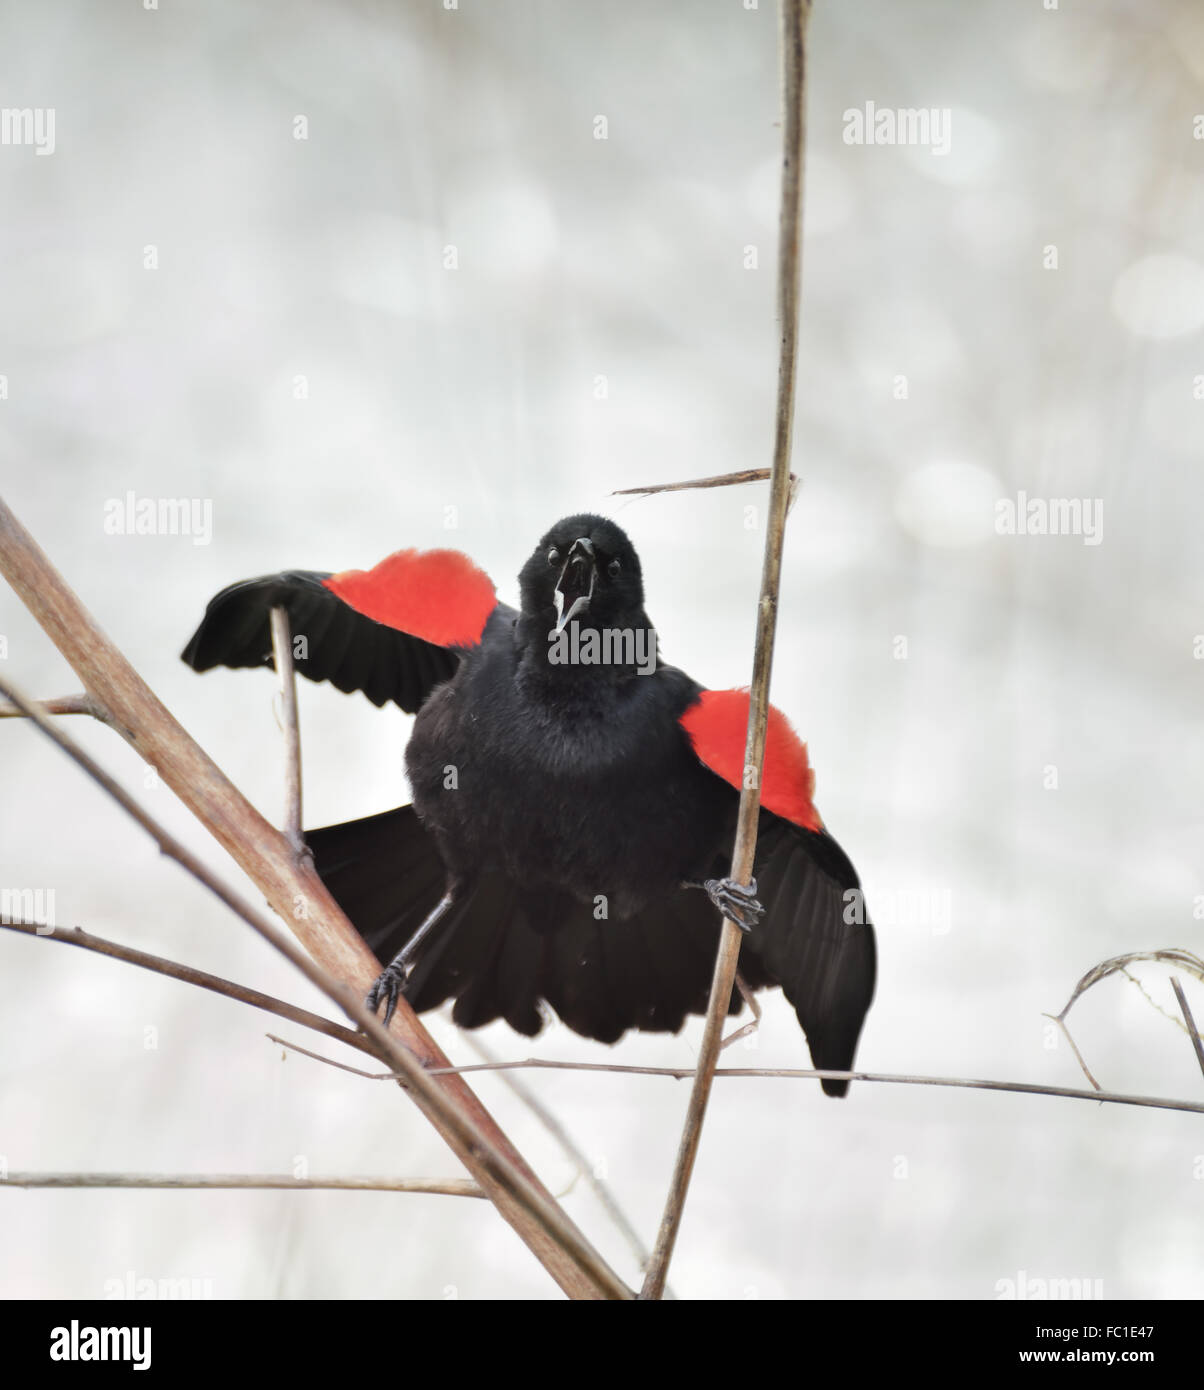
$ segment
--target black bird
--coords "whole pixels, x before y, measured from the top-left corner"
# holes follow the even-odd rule
[[[662,659],[646,612],[639,559],[623,530],[602,516],[564,518],[548,531],[520,571],[521,610],[499,603],[488,577],[458,551],[400,551],[368,572],[291,572],[235,584],[216,595],[182,657],[192,668],[272,666],[269,610],[287,608],[300,672],[418,715],[405,755],[414,805],[306,834],[320,875],[378,959],[390,960],[368,999],[391,1016],[399,992],[420,1012],[454,998],[453,1019],[467,1029],[502,1018],[523,1035],[538,1033],[549,1008],[578,1034],[612,1044],[628,1029],[676,1032],[690,1013],[705,1013],[723,911],[745,928],[740,974],[753,990],[779,984],[795,1009],[818,1069],[849,1070],[875,984],[876,943],[853,866],[816,813],[806,748],[777,709],[769,722],[754,886],[747,890],[727,879],[742,775],[748,692],[707,690]],[[848,1082],[824,1080],[828,1095],[843,1096]]]

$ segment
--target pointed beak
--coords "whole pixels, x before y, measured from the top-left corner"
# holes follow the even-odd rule
[[[583,537],[574,541],[558,580],[554,594],[557,617],[554,631],[558,633],[579,613],[587,609],[593,596],[597,575],[596,560],[593,543],[587,538]]]

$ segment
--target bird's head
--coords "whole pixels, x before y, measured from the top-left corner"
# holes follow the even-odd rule
[[[646,626],[641,569],[636,553],[626,534],[613,522],[597,515],[581,514],[559,520],[541,539],[519,575],[524,616],[546,624],[545,631],[560,632],[574,621],[584,628]]]
[[[655,633],[644,610],[642,576],[638,557],[627,535],[611,521],[590,513],[559,520],[542,538],[520,573],[522,608],[519,633],[529,664],[559,685],[566,681],[624,680],[635,674],[651,674],[659,661]]]

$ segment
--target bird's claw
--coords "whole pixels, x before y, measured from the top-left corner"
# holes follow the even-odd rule
[[[705,880],[703,886],[711,901],[727,919],[731,920],[745,933],[750,932],[759,922],[764,912],[764,907],[756,898],[757,886],[754,878],[746,886],[729,878]]]
[[[365,999],[365,1007],[373,1014],[377,1013],[382,999],[385,1003],[385,1010],[382,1022],[388,1028],[396,1008],[398,998],[405,985],[409,971],[404,968],[399,970],[390,964],[378,977]]]

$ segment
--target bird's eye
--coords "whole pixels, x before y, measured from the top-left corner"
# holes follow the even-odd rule
[[[549,566],[556,566],[560,561],[560,553],[558,549],[552,548],[549,552],[547,557]]]
[[[608,566],[608,573],[611,578],[617,578],[621,570],[621,564],[618,558],[611,560]]]

